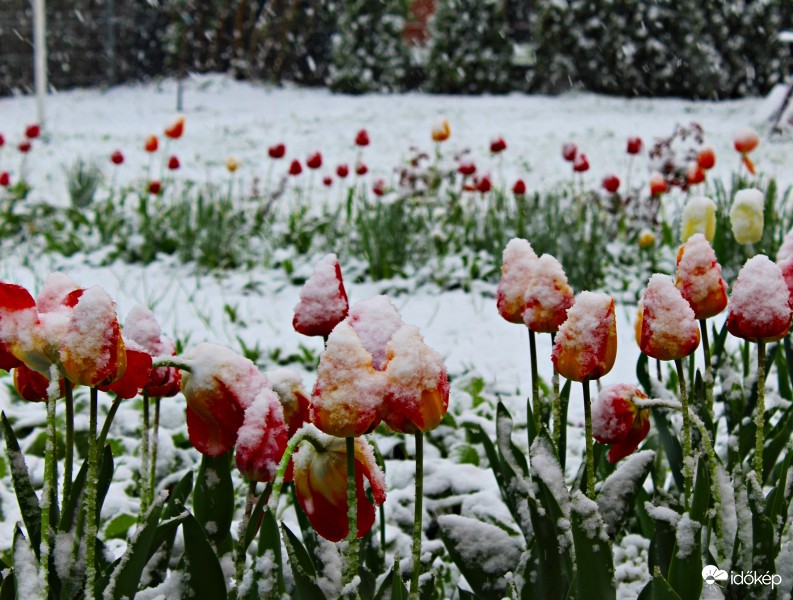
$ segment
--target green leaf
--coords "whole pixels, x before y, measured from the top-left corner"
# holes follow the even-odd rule
[[[648,569],[653,572],[655,568],[659,569],[662,574],[668,574],[675,546],[675,529],[671,524],[664,520],[655,520],[655,531],[651,541],[648,556]]]
[[[131,527],[137,523],[137,517],[126,513],[122,513],[111,519],[105,527],[105,539],[122,539],[126,538],[127,533]]]
[[[106,444],[100,456],[97,467],[98,476],[96,489],[97,493],[96,510],[96,525],[100,525],[101,510],[109,488],[114,472],[114,462],[110,445]]]
[[[773,523],[777,523],[777,533],[779,538],[777,544],[777,549],[781,543],[781,534],[788,521],[784,517],[788,512],[789,502],[790,498],[786,494],[788,472],[793,458],[793,452],[788,451],[779,469],[779,478],[775,486],[769,493],[766,499],[766,510],[769,520]]]
[[[137,530],[130,541],[124,554],[110,577],[110,584],[103,594],[105,598],[110,597],[116,600],[124,598],[133,598],[137,592],[143,571],[152,553],[152,543],[154,542],[157,525],[163,509],[163,501],[156,501],[149,510],[142,525]]]
[[[17,600],[16,579],[16,575],[13,571],[4,578],[0,587],[0,600]]]
[[[185,595],[197,598],[214,598],[221,599],[226,597],[226,590],[225,579],[218,559],[203,526],[193,515],[188,513],[183,521],[182,526],[185,547],[182,568],[186,572]]]
[[[271,486],[268,485],[260,496],[252,511],[248,522],[243,540],[243,547],[246,552],[248,548],[259,530],[261,520],[264,508],[268,501],[271,490]]]
[[[319,542],[317,534],[308,519],[298,501],[294,485],[289,485],[290,489],[294,508],[299,526],[301,531],[302,541],[307,551],[314,561],[319,561],[320,552],[319,551]],[[319,564],[317,570],[322,570],[323,565]]]
[[[401,577],[401,573],[398,560],[396,560],[384,579],[374,597],[374,600],[402,600],[408,598],[409,593]]]
[[[603,523],[598,511],[597,504],[583,495],[580,491],[575,491],[571,505],[571,523],[576,556],[576,584],[578,598],[597,598],[601,600],[616,600],[616,590],[611,549],[606,537]]]
[[[460,600],[478,600],[476,595],[468,591],[458,587],[458,596]]]
[[[566,380],[560,392],[560,399],[561,429],[559,433],[559,441],[558,456],[562,470],[564,471],[566,464],[567,432],[567,419],[572,380]]]
[[[522,546],[518,538],[509,536],[501,528],[459,515],[443,515],[438,518],[438,523],[444,544],[450,556],[471,587],[477,595],[486,598],[501,598],[507,589],[505,577],[507,572],[515,572],[521,556]]]
[[[653,468],[656,453],[650,449],[635,453],[627,458],[603,483],[597,498],[599,509],[604,521],[608,535],[612,540],[618,534],[628,516],[633,513],[636,497],[647,476]]]
[[[35,494],[24,458],[13,430],[4,412],[1,412],[2,424],[8,458],[11,470],[13,484],[23,522],[28,533],[30,544],[38,560],[41,537],[41,511],[38,498]]]
[[[775,531],[773,523],[765,513],[765,508],[762,501],[762,489],[759,489],[751,478],[747,478],[749,504],[752,515],[752,569],[760,573],[776,574],[774,558],[776,554],[774,540]]]
[[[14,573],[25,573],[27,578],[34,578],[40,580],[35,583],[32,581],[25,581],[25,587],[29,590],[34,586],[41,594],[41,588],[43,583],[40,579],[41,575],[38,569],[32,573],[30,567],[31,563],[38,564],[38,559],[34,559],[34,554],[29,542],[25,537],[18,524],[14,527],[13,547]],[[16,563],[19,558],[22,564]]]
[[[281,523],[281,528],[284,535],[284,541],[287,551],[290,565],[295,583],[298,600],[312,600],[325,598],[325,595],[316,583],[316,571],[313,563],[305,548],[300,541],[289,529],[284,523]]]
[[[231,546],[230,528],[234,512],[234,490],[231,475],[231,452],[217,457],[203,456],[196,479],[195,488],[193,494],[193,506],[195,518],[203,527],[211,541],[220,549]]]
[[[531,538],[531,528],[529,523],[525,522],[525,508],[528,494],[526,493],[529,470],[526,458],[517,446],[512,442],[511,435],[513,424],[511,416],[503,403],[499,402],[497,409],[496,428],[496,435],[504,487],[502,491],[509,499],[508,506],[526,539]]]
[[[642,590],[639,595],[637,600],[681,600],[680,596],[676,593],[660,573],[660,570],[656,567],[653,577]]]
[[[696,476],[690,506],[690,512],[684,514],[680,519],[690,519],[689,524],[679,523],[677,527],[675,545],[669,566],[668,579],[671,586],[683,600],[698,600],[701,594],[703,582],[701,572],[703,567],[701,546],[702,532],[707,526],[707,512],[710,499],[710,482],[704,458],[697,461]],[[694,531],[695,523],[700,527]],[[691,536],[693,540],[688,540],[685,536]],[[681,541],[686,545],[681,547]]]
[[[259,600],[259,582],[263,575],[270,577],[275,576],[275,586],[270,586],[271,592],[267,597],[280,598],[285,591],[281,550],[281,544],[279,528],[271,511],[268,507],[262,514],[262,521],[259,533],[258,557],[262,557],[269,551],[272,555],[272,559],[266,563],[275,565],[274,572],[262,573],[255,563],[253,569],[253,582],[248,591],[247,600]]]
[[[656,408],[651,408],[651,413],[668,462],[670,466],[674,480],[681,493],[684,488],[683,463],[683,453],[681,444],[676,435],[673,434],[670,427],[665,414],[660,410]]]
[[[768,483],[779,457],[793,436],[793,406],[790,406],[783,414],[775,426],[766,432],[763,453],[763,472],[765,475],[765,483]]]

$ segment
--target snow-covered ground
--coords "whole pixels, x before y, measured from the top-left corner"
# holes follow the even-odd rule
[[[518,95],[470,98],[418,95],[344,97],[318,90],[270,88],[215,76],[190,79],[186,93],[186,134],[170,148],[179,156],[189,177],[217,181],[226,176],[224,163],[231,154],[243,161],[239,176],[246,181],[265,176],[268,168],[267,147],[280,141],[287,145],[287,158],[304,159],[312,151],[321,150],[329,169],[340,162],[353,163],[359,150],[352,144],[356,131],[366,127],[373,143],[362,153],[373,177],[389,176],[414,145],[430,150],[429,127],[439,116],[449,119],[453,131],[448,151],[470,148],[479,165],[488,165],[497,178],[524,177],[530,189],[552,184],[569,176],[569,165],[561,159],[561,144],[572,139],[588,155],[592,170],[584,176],[595,185],[607,171],[626,172],[625,138],[639,134],[649,144],[655,137],[669,135],[676,123],[700,122],[717,154],[716,175],[727,176],[739,160],[732,147],[732,135],[744,126],[764,127],[771,101],[761,99],[713,103],[672,100],[629,100],[580,94],[556,98]],[[319,352],[322,341],[301,337],[290,326],[299,291],[282,272],[260,270],[197,276],[191,268],[164,260],[147,266],[118,264],[96,267],[87,256],[29,258],[23,249],[0,260],[0,278],[36,290],[50,270],[63,270],[83,286],[101,284],[117,302],[121,321],[137,302],[151,306],[166,333],[193,345],[204,340],[225,343],[239,350],[239,337],[248,345],[289,354],[303,344]],[[63,167],[79,157],[98,160],[109,173],[109,154],[119,147],[128,159],[118,174],[122,180],[140,177],[149,161],[142,148],[145,135],[159,132],[175,118],[175,82],[167,81],[158,84],[125,86],[104,91],[82,90],[55,94],[48,99],[45,142],[36,142],[27,163],[34,199],[66,202]],[[496,312],[493,285],[475,284],[472,292],[425,289],[392,297],[406,322],[419,326],[430,346],[441,353],[452,376],[479,375],[507,402],[517,419],[525,421],[525,396],[530,393],[529,346],[525,328],[507,323]],[[33,98],[0,98],[0,130],[8,141],[0,154],[0,171],[18,168],[18,157],[14,148],[25,125],[36,121]],[[616,366],[602,383],[634,382],[638,352],[633,333],[634,306],[618,306],[619,351]],[[774,141],[764,140],[754,156],[760,171],[778,178],[784,187],[793,183],[793,143],[789,135]],[[168,433],[183,430],[183,399],[175,399],[164,406],[161,469],[168,470],[177,451],[165,439]],[[497,488],[489,473],[469,490],[473,514],[489,505],[491,514],[503,513]],[[119,460],[118,485],[112,488],[104,512],[135,510],[122,490],[138,460],[132,456]],[[3,519],[0,523],[0,549],[10,546],[17,507],[9,488],[0,483]],[[0,407],[29,423],[44,421],[43,406],[12,404],[4,387],[0,391]],[[127,402],[116,419],[115,434],[134,443],[138,412]],[[395,511],[402,487],[410,487],[406,464],[388,470]],[[389,283],[346,283],[351,302],[380,293]],[[540,375],[550,381],[550,336],[539,335]],[[499,160],[488,157],[489,139],[502,134],[509,148]],[[570,423],[581,424],[580,386],[575,385],[570,407]],[[431,455],[428,467],[428,487],[444,471]],[[581,436],[571,434],[570,455],[580,455]],[[465,398],[459,386],[453,391],[451,411]],[[33,458],[29,465],[40,482],[43,463]],[[638,549],[621,549],[630,565]],[[628,585],[622,595],[632,598],[639,588]],[[278,163],[276,169],[287,169],[288,160]],[[577,465],[568,460],[568,476]],[[313,382],[306,373],[304,382],[308,388]]]

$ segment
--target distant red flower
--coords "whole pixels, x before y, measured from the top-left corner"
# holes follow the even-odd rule
[[[323,184],[327,187],[331,187],[333,182],[333,180],[331,176],[324,176],[322,182],[323,180]]]
[[[699,151],[697,157],[697,164],[704,170],[709,170],[715,166],[716,159],[715,152],[713,148],[709,146],[703,146]]]
[[[369,145],[370,141],[368,133],[365,129],[361,129],[357,134],[355,138],[355,144],[360,147],[364,147]]]
[[[476,187],[477,191],[483,194],[487,193],[492,190],[492,183],[491,179],[489,175],[484,175],[478,179]]]
[[[589,170],[589,165],[587,157],[585,153],[579,153],[575,158],[573,162],[573,168],[575,172],[583,173]]]
[[[620,180],[617,176],[613,174],[609,174],[604,177],[602,181],[602,187],[611,194],[616,193],[619,188],[620,184]]]
[[[294,309],[293,326],[297,332],[307,336],[320,336],[327,337],[338,323],[347,317],[349,310],[348,298],[344,286],[340,265],[336,254],[328,254],[320,261],[300,292],[300,300]]]
[[[29,140],[26,139],[19,143],[18,148],[19,151],[24,154],[28,153],[31,149],[32,146]]]
[[[649,185],[651,196],[655,197],[668,191],[668,185],[662,174],[656,171],[650,175],[649,181]]]
[[[612,445],[607,457],[610,463],[614,463],[634,452],[643,439],[647,436],[650,427],[649,418],[649,409],[639,409],[635,403],[635,399],[644,400],[648,397],[635,386],[627,384],[618,384],[603,388],[592,406],[593,437],[600,443]]]
[[[5,139],[3,135],[1,133],[0,136],[0,147],[4,146],[5,142]]]
[[[295,158],[290,165],[289,172],[290,175],[295,176],[302,174],[302,167],[300,162]]]
[[[179,117],[175,122],[164,130],[165,136],[170,139],[179,139],[183,135],[184,129],[185,117]]]
[[[283,143],[279,143],[268,148],[268,154],[270,158],[275,159],[280,159],[285,156],[286,148]]]
[[[322,164],[322,156],[320,152],[316,152],[308,156],[306,163],[307,167],[314,170],[321,168]]]
[[[520,196],[525,195],[526,191],[526,184],[522,179],[518,179],[514,184],[512,188],[513,195]]]
[[[376,196],[383,196],[386,190],[385,181],[382,179],[377,179],[373,185],[373,191]]]
[[[364,163],[360,161],[356,163],[355,171],[357,175],[361,176],[365,175],[368,171],[368,166]]]
[[[633,136],[628,138],[627,142],[626,151],[628,154],[635,155],[639,154],[642,151],[643,145],[642,139],[639,137]]]
[[[8,172],[4,171],[5,172],[0,172],[0,186],[4,187],[8,187],[10,184],[10,176]]]
[[[336,171],[337,176],[342,179],[347,177],[349,173],[349,167],[345,164],[341,164],[337,166]]]
[[[700,166],[697,162],[692,162],[688,167],[686,175],[686,178],[689,185],[696,185],[701,183],[705,181],[705,172]]]
[[[505,141],[502,137],[498,137],[491,140],[490,147],[490,153],[497,154],[507,149],[507,145]]]
[[[174,155],[169,158],[168,163],[167,165],[169,170],[177,170],[181,167],[180,162],[177,156]]]
[[[162,190],[162,186],[160,182],[156,180],[154,180],[149,183],[148,190],[150,194],[155,195],[159,195]]]
[[[145,151],[149,153],[153,153],[157,151],[159,146],[159,141],[157,135],[150,135],[145,139],[144,147]]]
[[[458,167],[458,172],[466,177],[473,175],[476,171],[476,165],[472,162],[461,162]]]
[[[25,132],[25,136],[29,139],[35,139],[39,137],[41,132],[39,124],[34,124],[26,127]]]
[[[574,161],[577,155],[578,151],[576,144],[571,142],[568,142],[562,145],[562,155],[565,161],[571,162]]]
[[[124,160],[124,156],[122,152],[120,150],[116,150],[111,154],[110,159],[112,163],[116,165],[120,165],[123,164]]]

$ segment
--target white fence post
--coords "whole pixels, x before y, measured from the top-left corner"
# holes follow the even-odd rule
[[[45,122],[45,97],[47,93],[47,63],[46,30],[45,0],[33,0],[34,26],[34,69],[37,115],[38,122],[42,127]]]

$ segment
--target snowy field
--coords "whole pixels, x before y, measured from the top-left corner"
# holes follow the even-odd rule
[[[267,146],[283,141],[289,158],[304,160],[310,152],[320,150],[329,169],[342,162],[354,164],[358,151],[353,142],[355,132],[366,127],[373,143],[363,153],[372,179],[393,177],[392,170],[414,145],[431,151],[429,127],[440,116],[448,119],[453,129],[448,151],[470,149],[478,164],[503,182],[522,176],[532,190],[569,178],[569,166],[559,154],[563,142],[574,141],[588,156],[592,168],[585,176],[594,186],[607,171],[626,172],[625,139],[638,134],[649,144],[656,137],[670,135],[676,123],[700,122],[717,155],[716,175],[725,177],[737,167],[738,157],[731,145],[734,132],[749,125],[765,132],[773,100],[755,99],[715,103],[674,100],[629,100],[582,94],[553,97],[515,95],[471,98],[419,95],[344,97],[319,90],[270,88],[213,76],[189,79],[185,96],[186,135],[172,146],[190,178],[222,181],[227,156],[238,157],[243,186],[268,171]],[[290,326],[299,291],[282,272],[259,270],[201,275],[169,258],[146,266],[118,264],[97,267],[88,256],[33,256],[21,248],[2,257],[0,278],[36,290],[50,271],[63,270],[84,287],[100,283],[116,301],[121,321],[137,302],[151,306],[166,333],[191,345],[209,340],[240,348],[240,342],[289,355],[302,344],[319,353],[322,341],[301,337]],[[142,146],[145,135],[158,133],[175,118],[175,82],[58,93],[48,98],[45,143],[37,143],[27,162],[34,199],[68,202],[63,168],[76,158],[95,159],[109,172],[109,153],[121,148],[128,161],[119,172],[119,181],[141,177],[148,163]],[[490,393],[505,399],[518,422],[525,421],[525,396],[530,393],[529,346],[525,328],[506,323],[495,310],[494,286],[478,283],[471,292],[423,288],[392,297],[406,322],[417,325],[431,346],[443,356],[451,376],[456,378],[449,411],[465,421],[470,398],[461,388],[467,377],[482,376]],[[463,464],[457,481],[448,481],[448,461],[431,456],[427,468],[428,486],[450,486],[457,494],[470,494],[470,513],[500,515],[505,511],[490,470]],[[25,125],[36,121],[34,99],[0,98],[0,129],[7,141],[0,155],[0,170],[17,168],[15,145]],[[618,364],[602,383],[634,382],[638,352],[634,339],[635,306],[618,306]],[[793,183],[793,140],[789,133],[774,140],[764,139],[753,157],[760,171],[778,179],[783,188]],[[647,540],[633,539],[617,550],[617,573],[623,598],[633,598],[646,576]],[[180,453],[169,440],[173,432],[184,431],[183,398],[166,401],[160,435],[160,469],[163,474],[174,468],[173,458]],[[412,497],[412,463],[388,464],[389,499],[384,510],[408,510],[398,499]],[[138,459],[132,455],[119,458],[115,482],[103,510],[108,513],[137,510],[122,490]],[[10,546],[17,508],[11,489],[0,484],[0,550]],[[123,406],[111,433],[134,448],[139,409],[130,403]],[[1,388],[0,407],[29,425],[44,422],[43,406],[11,404],[6,389]],[[346,283],[351,303],[396,287],[393,282]],[[539,335],[540,375],[550,381],[550,336]],[[498,160],[487,155],[490,138],[503,135],[509,148]],[[576,384],[570,406],[569,423],[581,426],[583,412]],[[573,476],[583,437],[572,434],[567,476]],[[29,462],[35,479],[42,479],[43,461]],[[409,554],[408,538],[396,540],[402,555]],[[640,161],[634,169],[636,179],[645,177],[646,168]],[[314,377],[303,370],[305,386],[312,386]],[[287,169],[289,160],[278,162],[276,169]],[[78,419],[77,428],[86,428],[87,418]],[[515,442],[525,447],[525,432]],[[397,536],[397,529],[389,527],[389,538]]]

